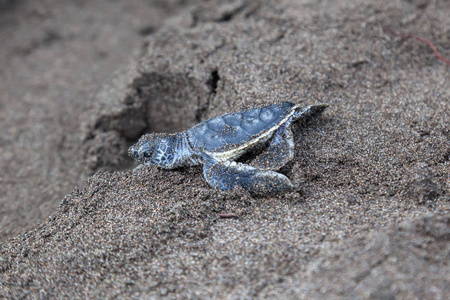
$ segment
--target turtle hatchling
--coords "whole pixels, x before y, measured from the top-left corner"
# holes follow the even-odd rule
[[[278,194],[292,190],[293,186],[290,180],[283,174],[276,172],[294,157],[294,145],[293,136],[290,126],[294,121],[314,117],[320,114],[329,105],[323,104],[302,106],[289,102],[281,102],[273,104],[226,114],[204,121],[187,130],[177,133],[153,133],[142,136],[138,142],[129,148],[129,154],[141,163],[153,165],[166,169],[171,169],[187,166],[203,165],[203,175],[210,186],[224,190],[230,190],[236,186],[240,186],[251,193],[258,194]],[[257,145],[268,142],[266,149],[249,164],[234,161],[244,154],[250,151]]]

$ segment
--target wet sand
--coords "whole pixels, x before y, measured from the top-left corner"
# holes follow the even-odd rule
[[[285,1],[279,4],[262,1],[176,3],[175,11],[157,1],[152,5],[99,4],[95,7],[58,6],[53,0],[42,7],[32,2],[3,1],[1,35],[13,37],[2,47],[1,120],[2,126],[0,236],[0,297],[121,298],[139,297],[198,298],[395,298],[446,299],[450,294],[449,284],[450,196],[449,66],[435,57],[430,47],[413,39],[403,41],[382,29],[388,27],[432,40],[443,56],[447,57],[450,4],[444,1],[426,2],[339,1],[334,3]],[[297,191],[274,197],[254,197],[240,189],[227,193],[211,189],[203,179],[201,166],[168,171],[149,166],[132,171],[135,165],[127,155],[127,148],[146,132],[176,132],[223,113],[282,100],[304,104],[327,103],[331,106],[313,122],[293,126],[296,145],[294,161],[283,171],[297,187]],[[221,213],[233,214],[233,218],[220,218]]]

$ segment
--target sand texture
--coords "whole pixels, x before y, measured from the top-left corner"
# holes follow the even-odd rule
[[[0,92],[0,170],[0,298],[146,298],[239,299],[243,298],[294,299],[450,299],[450,66],[436,57],[429,46],[414,39],[401,40],[386,28],[430,39],[444,57],[450,58],[450,1],[407,1],[152,1],[147,2],[71,1],[0,1],[0,35],[4,41],[0,46],[1,71]],[[126,150],[146,132],[179,132],[207,119],[246,107],[287,100],[302,104],[329,103],[329,108],[312,122],[294,124],[295,159],[281,171],[293,181],[296,191],[273,197],[256,197],[239,188],[227,193],[213,189],[203,179],[201,166],[170,171],[150,166],[136,169]]]

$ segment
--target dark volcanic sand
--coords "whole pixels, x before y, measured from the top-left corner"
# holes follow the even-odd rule
[[[0,47],[1,65],[0,97],[1,146],[0,235],[4,242],[0,247],[0,298],[36,297],[41,298],[131,297],[208,298],[306,298],[441,299],[450,298],[450,111],[449,66],[436,58],[428,46],[413,39],[403,41],[383,31],[384,26],[432,40],[444,57],[450,57],[450,1],[367,1],[330,2],[265,1],[199,2],[169,1],[177,10],[162,1],[135,5],[105,2],[94,7],[87,3],[58,5],[59,1],[48,1],[42,6],[33,1],[0,1],[0,31],[3,42]],[[299,191],[276,197],[254,198],[240,189],[229,193],[212,190],[203,179],[201,167],[166,171],[151,166],[130,172],[134,165],[125,152],[144,132],[178,131],[221,113],[279,100],[289,100],[306,104],[323,102],[331,105],[323,115],[310,123],[295,125],[296,158],[284,172],[298,187]],[[217,213],[233,213],[239,218],[221,219]]]

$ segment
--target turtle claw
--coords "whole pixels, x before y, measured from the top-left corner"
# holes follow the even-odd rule
[[[253,194],[258,195],[278,194],[291,191],[294,188],[291,182],[285,175],[272,171],[266,171],[244,164],[231,161],[219,162],[211,158],[204,163],[203,170],[204,176],[207,182],[213,187],[223,190],[230,190],[237,186],[241,187]]]
[[[295,145],[294,143],[292,130],[288,127],[289,125],[289,124],[281,126],[274,134],[267,149],[252,161],[251,164],[254,167],[263,170],[277,170],[283,167],[283,166],[294,158],[294,149]]]

